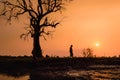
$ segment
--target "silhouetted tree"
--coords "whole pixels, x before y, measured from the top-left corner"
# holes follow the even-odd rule
[[[73,45],[71,45],[69,50],[70,52],[70,57],[73,57],[73,47],[72,49]]]
[[[0,3],[1,3],[0,5],[4,4],[3,5],[3,8],[1,14],[0,14],[1,16],[5,16],[9,18],[8,19],[10,22],[12,18],[20,18],[18,17],[24,14],[25,14],[31,18],[29,18],[30,24],[30,26],[25,29],[27,29],[27,33],[21,35],[22,38],[25,38],[30,34],[33,39],[33,48],[32,53],[34,60],[39,59],[37,58],[43,57],[42,54],[42,50],[40,44],[40,42],[39,42],[42,35],[46,40],[45,35],[50,35],[51,31],[46,31],[46,28],[49,27],[56,28],[59,23],[59,21],[54,20],[54,21],[49,19],[51,13],[52,14],[53,14],[59,11],[63,10],[64,7],[63,6],[65,3],[70,1],[72,0],[1,0]]]
[[[46,55],[46,58],[49,58],[49,55]]]
[[[90,48],[85,48],[87,49],[83,49],[82,52],[83,57],[93,57],[93,50]]]
[[[120,54],[118,57],[120,58]]]

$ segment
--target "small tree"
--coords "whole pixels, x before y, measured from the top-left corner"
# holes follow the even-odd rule
[[[120,58],[120,54],[118,57]]]
[[[42,57],[42,51],[41,46],[39,41],[42,41],[38,38],[42,36],[43,36],[45,40],[45,36],[43,35],[50,35],[51,31],[46,31],[46,28],[49,27],[56,28],[57,26],[60,22],[55,20],[50,20],[49,18],[51,13],[52,14],[53,14],[59,11],[61,12],[63,8],[63,5],[67,2],[71,0],[1,0],[0,3],[0,5],[3,5],[3,9],[0,15],[0,16],[4,16],[8,17],[8,19],[10,22],[12,18],[19,18],[19,16],[25,14],[30,17],[29,19],[29,23],[30,23],[29,27],[25,28],[27,29],[27,33],[21,35],[21,37],[24,37],[25,38],[30,34],[33,39],[33,47],[32,54],[34,59],[36,60],[38,58]]]
[[[82,50],[82,53],[83,57],[93,57],[93,50],[90,48],[86,48]]]

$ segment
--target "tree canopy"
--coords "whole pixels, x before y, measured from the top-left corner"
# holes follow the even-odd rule
[[[47,26],[48,27],[56,28],[58,24],[61,24],[59,23],[61,22],[57,21],[57,17],[55,20],[50,19],[50,14],[53,14],[57,12],[62,12],[63,8],[64,10],[64,5],[68,2],[73,1],[71,0],[1,0],[0,3],[1,4],[3,8],[2,7],[2,12],[0,12],[0,16],[6,16],[8,21],[10,21],[14,18],[18,18],[19,20],[19,17],[23,16],[24,14],[28,16],[29,16],[29,27],[27,27],[25,28],[27,32],[22,34],[21,37],[25,38],[30,34],[33,39],[33,48],[32,52],[33,56],[39,57],[42,56],[42,51],[39,41],[40,41],[39,39],[39,35],[40,37],[43,36],[45,40],[46,39],[44,35],[50,35],[51,31],[46,30]]]

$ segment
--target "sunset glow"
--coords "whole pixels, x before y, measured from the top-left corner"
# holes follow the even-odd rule
[[[100,43],[96,42],[98,43],[95,43],[95,46],[98,47],[100,46]]]
[[[73,47],[73,51],[75,56],[80,56],[81,53],[80,53],[82,49],[87,48],[89,47],[94,49],[94,54],[97,56],[103,56],[105,55],[103,54],[108,54],[104,56],[111,56],[117,55],[116,56],[120,55],[120,0],[72,0],[74,1],[69,3],[71,4],[66,5],[66,9],[64,10],[63,10],[62,14],[57,15],[57,14],[50,16],[53,18],[58,19],[58,21],[61,21],[61,24],[56,27],[58,28],[53,29],[53,31],[52,36],[49,36],[45,38],[48,40],[44,40],[44,38],[41,38],[41,41],[40,41],[44,56],[47,54],[51,56],[69,56],[69,48],[72,43]],[[31,55],[31,51],[33,46],[32,41],[33,39],[29,36],[27,41],[20,39],[19,35],[20,36],[23,33],[25,33],[24,27],[27,26],[28,26],[29,23],[28,16],[23,15],[25,16],[21,16],[19,20],[13,20],[11,26],[8,22],[8,24],[6,24],[6,17],[0,17],[0,55],[18,55],[16,56],[23,55]],[[94,42],[98,40],[101,42]],[[0,12],[1,10],[1,5],[0,7]]]

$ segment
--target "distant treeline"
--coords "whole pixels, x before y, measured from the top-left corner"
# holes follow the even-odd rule
[[[26,57],[33,57],[31,56],[26,56],[28,55],[21,56],[17,56],[5,55],[0,55],[0,58],[15,58]]]
[[[5,55],[0,55],[0,58],[32,58],[32,56],[26,56],[28,55],[21,56],[17,56]],[[120,58],[120,54],[119,56],[106,56],[96,57],[98,56],[90,57],[76,57],[76,56],[72,58]],[[53,56],[46,55],[46,56],[42,58],[68,58],[70,57],[65,57]]]

